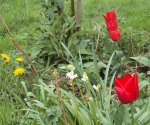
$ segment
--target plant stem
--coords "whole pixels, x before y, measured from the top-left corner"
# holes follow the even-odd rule
[[[134,125],[134,116],[133,113],[134,115],[133,105],[132,103],[131,106],[131,113],[132,125]]]
[[[69,123],[67,119],[66,112],[65,111],[64,104],[61,97],[61,91],[59,90],[58,83],[54,83],[56,89],[56,93],[58,97],[58,102],[59,102],[62,113],[64,119],[65,125],[69,125]]]

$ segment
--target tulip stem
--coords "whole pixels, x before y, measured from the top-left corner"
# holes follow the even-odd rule
[[[134,125],[134,116],[133,113],[134,115],[133,105],[132,103],[131,106],[131,113],[132,125]]]

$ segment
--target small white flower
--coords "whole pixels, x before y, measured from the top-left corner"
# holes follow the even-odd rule
[[[96,90],[98,90],[97,86],[93,85],[93,88]]]
[[[66,75],[66,77],[72,80],[78,77],[78,75],[77,74],[73,74],[75,73],[71,71],[72,72],[68,72]]]
[[[72,105],[74,101],[71,99],[70,98],[70,102]]]
[[[84,71],[83,76],[81,79],[82,81],[87,82],[89,79],[86,73]]]
[[[73,72],[75,69],[75,67],[74,66],[70,64],[70,65],[67,66],[67,68]]]
[[[101,85],[99,83],[97,86],[93,85],[93,88],[97,91],[99,91],[101,87]]]

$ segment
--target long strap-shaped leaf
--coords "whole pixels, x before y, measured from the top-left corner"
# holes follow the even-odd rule
[[[110,66],[112,62],[113,57],[115,53],[114,51],[110,58],[108,62],[107,67],[105,73],[104,86],[103,84],[104,90],[103,88],[104,92],[104,96],[106,96],[106,90],[108,79],[109,72]]]

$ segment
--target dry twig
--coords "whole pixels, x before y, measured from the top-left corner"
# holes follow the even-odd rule
[[[66,113],[64,107],[61,96],[61,91],[59,89],[59,83],[57,82],[55,83],[54,84],[56,89],[56,93],[58,97],[58,101],[60,105],[63,116],[63,117],[65,121],[65,125],[69,125],[69,123],[66,117]]]
[[[16,48],[22,53],[23,53],[23,54],[30,65],[31,65],[32,71],[36,76],[38,75],[37,71],[30,58],[28,55],[18,43],[14,36],[12,34],[10,30],[4,20],[2,16],[0,16],[0,18],[2,22],[4,25],[4,26],[6,29],[8,33],[10,39]]]

